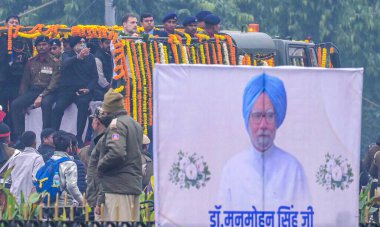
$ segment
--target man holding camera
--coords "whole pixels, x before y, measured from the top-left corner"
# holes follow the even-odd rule
[[[41,106],[42,112],[43,124],[43,128],[49,128],[51,121],[51,111],[54,100],[54,93],[57,87],[60,74],[59,69],[59,61],[55,60],[50,54],[50,48],[49,39],[44,36],[36,37],[35,44],[38,54],[38,55],[32,58],[27,62],[20,86],[20,96],[15,99],[11,104],[12,112],[12,117],[15,135],[18,139],[25,130],[25,110],[29,107],[37,108]]]
[[[69,41],[72,50],[68,52],[64,52],[62,58],[61,74],[56,103],[55,107],[53,108],[52,125],[55,130],[59,130],[65,109],[73,103],[76,103],[78,109],[77,122],[77,136],[79,148],[83,146],[82,136],[85,126],[88,114],[89,103],[92,97],[91,93],[95,87],[98,81],[98,76],[96,64],[94,56],[90,53],[90,49],[86,47],[86,42],[84,38],[78,37],[71,37]]]

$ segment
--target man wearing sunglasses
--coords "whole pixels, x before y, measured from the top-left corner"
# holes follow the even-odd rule
[[[286,92],[283,83],[280,79],[264,73],[255,77],[249,81],[245,89],[243,99],[243,115],[247,132],[250,138],[251,143],[251,147],[244,151],[237,154],[228,161],[223,170],[220,187],[219,196],[221,204],[224,209],[241,210],[252,209],[253,205],[258,210],[276,210],[281,206],[293,206],[300,209],[305,209],[310,205],[310,199],[307,179],[302,166],[294,156],[278,147],[274,143],[277,129],[282,125],[286,114],[287,104]]]

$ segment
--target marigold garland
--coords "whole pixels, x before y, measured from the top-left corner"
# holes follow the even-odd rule
[[[192,60],[193,58],[193,64],[197,64],[196,55],[197,57],[196,53],[195,48],[194,46],[191,46]]]
[[[321,67],[322,65],[322,48],[320,47],[319,46],[317,50],[318,52],[318,66]]]
[[[8,29],[8,41],[7,39],[8,45],[8,54],[12,54],[12,41],[13,41],[12,39],[13,35],[12,37],[13,26],[10,26]]]
[[[214,43],[211,43],[212,54],[213,60],[213,64],[218,64],[218,62],[216,50],[215,45]]]
[[[186,45],[188,46],[192,45],[191,44],[192,39],[190,35],[186,33],[184,33],[184,34],[186,38]]]
[[[325,48],[323,48],[322,53],[322,57],[321,66],[325,68],[326,67],[327,55],[327,49]]]
[[[216,60],[218,60],[218,64],[223,64],[223,57],[221,49],[221,45],[220,42],[218,42],[214,45],[216,45],[217,55],[218,59]]]
[[[134,53],[135,64],[136,64],[137,85],[138,113],[138,121],[142,126],[143,122],[142,120],[143,116],[142,95],[143,90],[142,86],[142,82],[145,72],[143,65],[141,64],[142,62],[142,54],[141,43],[134,44],[137,45],[137,49],[136,53]]]
[[[210,44],[206,43],[203,45],[205,46],[205,50],[206,60],[207,64],[211,64],[210,56],[209,45]]]
[[[125,87],[122,85],[118,88],[115,88],[114,91],[118,93],[122,92],[123,91]]]
[[[153,46],[153,44],[151,41],[149,44],[149,56],[152,70],[154,69],[155,61]]]
[[[136,53],[136,48],[134,47],[134,43],[130,42],[128,42],[127,46],[129,62],[129,66],[131,71],[132,77],[132,108],[133,108],[131,116],[137,121],[137,79],[136,72],[138,67],[136,65],[136,71],[134,70],[135,66],[134,56]],[[132,53],[133,51],[133,55]]]
[[[186,47],[181,44],[180,47],[182,49],[181,53],[182,57],[182,63],[185,64],[189,64],[189,61],[187,53]]]
[[[230,61],[229,57],[227,44],[224,42],[222,43],[222,47],[224,55],[224,61],[223,63],[227,65],[230,65]]]
[[[153,124],[153,107],[152,103],[153,97],[152,78],[151,70],[150,69],[148,60],[148,56],[146,44],[145,42],[143,45],[144,50],[144,54],[145,60],[147,67],[146,72],[147,72],[148,88],[148,114],[149,126],[152,126]],[[151,50],[153,50],[153,46],[151,42],[150,45]],[[152,68],[153,70],[153,67]]]
[[[142,45],[146,44],[147,43],[140,44],[142,43],[138,43],[139,61],[141,69],[142,83],[142,89],[140,93],[142,94],[142,115],[138,118],[141,118],[141,125],[143,126],[144,134],[145,132],[147,133],[148,128],[148,124],[147,105],[148,99],[147,84],[146,71],[145,66],[149,67],[149,65],[143,63],[147,63],[150,64],[148,62],[144,62],[145,57],[144,54]]]
[[[173,53],[175,64],[179,64],[179,59],[177,45],[173,43],[172,42],[171,47]]]
[[[158,44],[157,41],[153,41],[155,53],[156,53],[155,55],[155,59],[156,63],[160,63],[161,62],[160,60],[160,56],[159,52],[160,53],[158,48]]]
[[[204,46],[203,44],[200,44],[199,48],[201,57],[201,64],[206,64],[206,61]]]
[[[229,45],[230,53],[230,59],[231,65],[236,65],[236,59],[235,48],[233,44],[232,38],[228,35],[225,36],[225,37],[227,41],[228,47]]]

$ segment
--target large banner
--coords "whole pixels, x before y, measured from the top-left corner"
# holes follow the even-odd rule
[[[154,145],[156,221],[159,226],[358,226],[359,163],[361,124],[361,109],[363,69],[334,69],[279,67],[256,67],[156,65],[154,73]]]

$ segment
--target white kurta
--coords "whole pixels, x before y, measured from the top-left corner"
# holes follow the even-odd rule
[[[224,210],[252,210],[252,206],[261,211],[277,211],[280,206],[289,206],[294,205],[294,208],[306,209],[307,205],[311,205],[310,195],[307,180],[302,166],[295,157],[275,146],[273,146],[264,152],[260,152],[252,147],[232,157],[226,164],[222,173],[219,191],[219,201]]]

